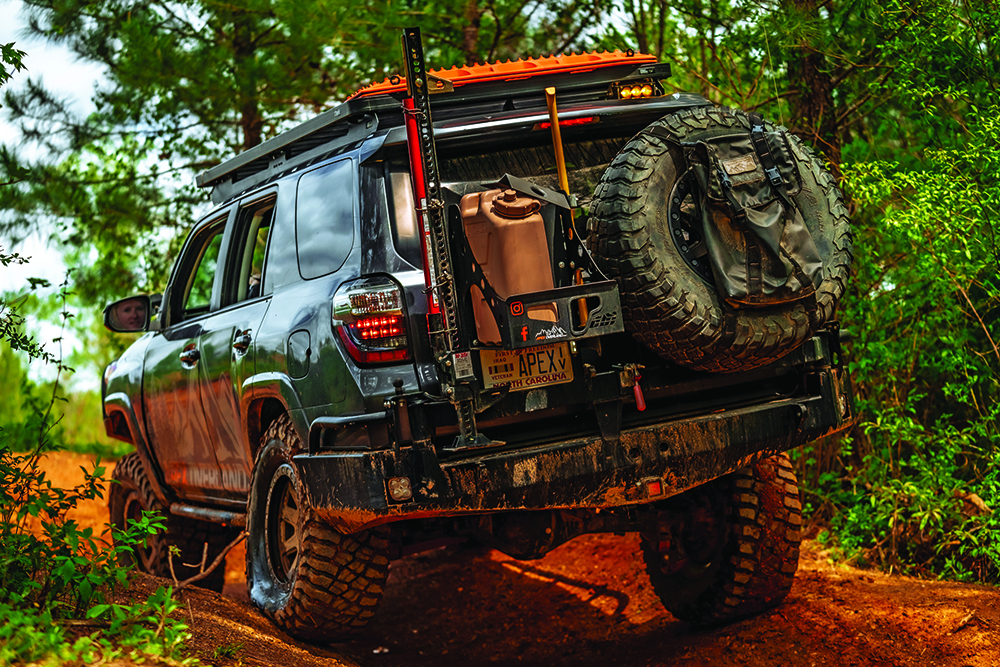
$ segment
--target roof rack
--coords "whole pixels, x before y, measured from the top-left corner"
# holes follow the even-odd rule
[[[403,123],[399,100],[406,92],[406,78],[395,76],[363,88],[342,104],[307,121],[198,175],[195,180],[199,187],[213,187],[212,199],[217,204],[332,152],[370,136],[381,126],[394,126]],[[600,93],[614,82],[645,78],[664,79],[670,77],[670,65],[656,62],[655,56],[628,52],[609,52],[563,55],[429,71],[429,80],[439,82],[439,90],[435,96],[435,108],[463,106],[470,103],[512,98],[537,93],[549,86],[557,86],[561,93],[587,89]],[[399,119],[389,117],[393,111],[398,113]]]
[[[400,105],[390,97],[365,100],[352,100],[339,105],[196,176],[196,184],[200,187],[213,187],[212,200],[218,204],[232,196],[262,183],[273,177],[314,160],[320,155],[361,139],[375,131],[378,125],[377,111],[394,110]]]

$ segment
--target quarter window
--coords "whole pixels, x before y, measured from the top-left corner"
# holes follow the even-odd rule
[[[395,247],[399,255],[415,266],[419,267],[423,266],[422,250],[411,182],[409,172],[401,169],[393,169],[389,174],[392,197],[392,216],[394,223],[391,228]]]
[[[298,183],[296,202],[296,238],[300,273],[305,280],[322,276],[339,269],[350,253],[354,240],[354,203],[356,199],[353,162],[349,159],[344,159],[303,174]]]

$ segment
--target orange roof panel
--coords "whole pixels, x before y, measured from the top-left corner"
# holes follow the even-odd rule
[[[520,80],[547,74],[573,74],[586,72],[601,68],[629,64],[637,66],[658,62],[654,56],[640,53],[629,54],[616,50],[612,52],[596,52],[542,57],[470,66],[454,67],[447,69],[429,70],[430,75],[450,81],[455,88],[470,83],[509,81]],[[392,76],[379,83],[374,83],[362,88],[348,99],[352,99],[405,91],[406,87],[405,76]]]

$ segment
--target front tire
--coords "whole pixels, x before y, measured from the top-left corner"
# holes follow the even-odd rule
[[[652,587],[667,610],[680,620],[699,626],[717,625],[759,613],[779,605],[789,592],[797,569],[801,536],[801,507],[796,479],[788,454],[781,453],[686,493],[680,515],[675,510],[642,536],[643,554]]]
[[[235,536],[235,532],[216,524],[172,516],[155,495],[141,460],[135,451],[119,460],[114,470],[108,500],[111,524],[119,531],[125,531],[129,521],[142,519],[142,512],[159,512],[164,519],[165,530],[155,535],[147,536],[143,543],[136,546],[131,562],[140,571],[160,577],[171,578],[169,547],[177,547],[181,554],[173,556],[173,573],[179,582],[199,573],[199,567],[207,545],[206,566],[212,563]],[[220,566],[205,578],[193,584],[220,593],[224,584],[225,566]]]
[[[309,506],[291,456],[302,449],[289,417],[283,416],[272,424],[263,438],[252,476],[247,529],[248,534],[246,574],[249,599],[281,629],[300,639],[326,642],[349,638],[357,634],[370,622],[381,600],[388,573],[388,542],[382,531],[370,530],[348,535],[341,533],[318,518]]]

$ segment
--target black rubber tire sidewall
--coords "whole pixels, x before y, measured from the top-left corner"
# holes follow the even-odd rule
[[[791,198],[803,213],[824,260],[824,278],[815,298],[766,308],[734,308],[719,297],[715,285],[703,279],[685,262],[669,233],[666,204],[685,164],[681,146],[646,129],[629,142],[606,170],[596,192],[592,210],[593,228],[587,244],[603,272],[619,281],[626,326],[641,343],[671,361],[694,369],[721,372],[747,370],[769,364],[796,348],[833,317],[838,300],[844,293],[852,256],[850,224],[841,191],[816,157],[791,134],[788,141],[802,168],[803,189]],[[749,118],[741,111],[722,108],[701,108],[668,115],[650,126],[686,142],[749,130]],[[781,129],[765,122],[768,131]]]
[[[694,491],[705,494],[725,519],[717,549],[707,567],[695,577],[685,572],[664,572],[662,558],[649,536],[643,535],[642,544],[644,561],[654,590],[666,608],[678,619],[699,626],[712,626],[763,612],[780,604],[790,591],[798,563],[801,534],[801,507],[795,475],[787,453],[768,458]]]
[[[283,464],[291,464],[291,453],[287,445],[279,440],[266,441],[258,454],[252,478],[247,517],[247,550],[246,573],[248,594],[253,604],[270,616],[289,604],[297,572],[291,572],[288,581],[282,582],[274,576],[269,562],[266,539],[267,504],[268,492],[274,475]]]

